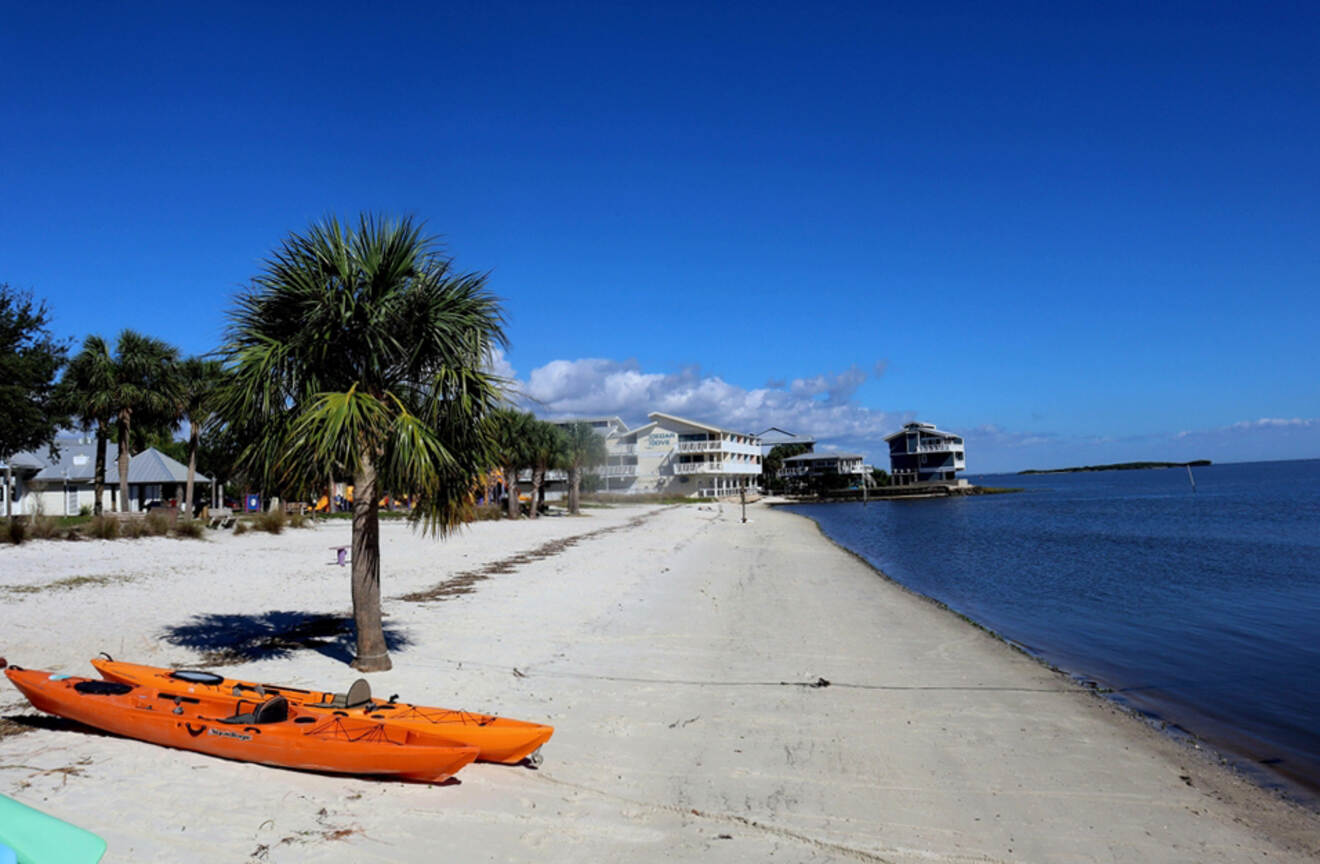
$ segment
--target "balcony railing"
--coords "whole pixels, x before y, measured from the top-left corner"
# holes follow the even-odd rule
[[[679,441],[678,446],[679,452],[718,452],[724,448],[724,442],[716,440],[709,440],[705,441]]]
[[[632,443],[626,444],[609,444],[607,447],[607,452],[612,455],[631,455],[636,453],[636,445]]]
[[[724,469],[724,463],[720,461],[708,461],[704,462],[675,463],[673,466],[675,474],[688,474],[711,473],[722,472]]]
[[[615,466],[601,466],[596,470],[599,476],[610,477],[637,476],[637,465],[617,465]]]

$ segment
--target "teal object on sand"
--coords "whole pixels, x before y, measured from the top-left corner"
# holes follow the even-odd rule
[[[94,864],[100,860],[106,850],[106,842],[96,834],[37,810],[0,794],[0,864]],[[12,857],[5,857],[5,848],[13,853]]]

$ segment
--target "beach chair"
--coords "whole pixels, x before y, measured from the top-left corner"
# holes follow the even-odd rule
[[[213,529],[218,528],[224,529],[233,527],[236,522],[236,517],[231,508],[211,508],[209,515],[208,527]]]

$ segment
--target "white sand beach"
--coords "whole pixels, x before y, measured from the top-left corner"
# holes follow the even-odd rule
[[[397,521],[382,524],[383,597],[394,670],[369,676],[374,693],[556,725],[540,767],[471,764],[445,787],[326,776],[221,760],[43,723],[7,681],[0,689],[0,792],[94,831],[110,843],[105,861],[586,861],[1181,862],[1314,861],[1320,853],[1320,817],[1279,800],[1221,768],[1212,756],[1170,739],[943,609],[894,585],[830,542],[806,519],[757,505],[744,525],[735,506],[593,508],[582,517],[478,523],[438,543]],[[330,547],[350,541],[347,521],[277,535],[209,533],[208,540],[37,541],[0,549],[0,652],[11,664],[92,675],[88,660],[102,650],[135,663],[198,665],[208,656],[256,656],[223,668],[230,676],[343,689],[357,674],[346,665],[352,641],[316,617],[347,614],[350,586]],[[400,598],[458,580],[426,603]]]

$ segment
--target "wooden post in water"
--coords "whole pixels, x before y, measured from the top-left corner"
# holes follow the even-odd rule
[[[1194,476],[1189,463],[1185,465],[1189,476],[1189,480],[1191,484],[1192,491],[1195,493],[1197,491]]]

